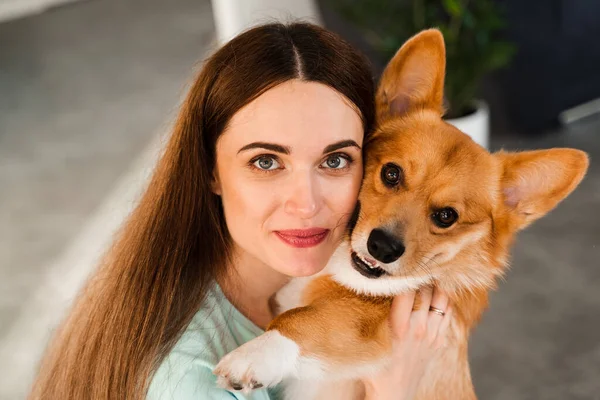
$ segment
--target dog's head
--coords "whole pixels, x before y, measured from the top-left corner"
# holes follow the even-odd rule
[[[492,286],[497,276],[502,273],[507,262],[508,248],[516,232],[550,211],[578,185],[587,170],[588,158],[584,152],[572,149],[555,149],[514,153],[502,152],[491,154],[466,135],[442,119],[445,64],[445,49],[442,35],[436,30],[428,30],[417,35],[404,44],[384,71],[377,94],[378,129],[366,143],[365,176],[355,217],[351,222],[349,240],[341,250],[345,258],[350,257],[353,268],[340,268],[335,274],[340,281],[361,291],[377,294],[390,294],[432,283],[451,291]]]

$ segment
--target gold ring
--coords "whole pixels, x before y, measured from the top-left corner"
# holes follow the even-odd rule
[[[430,312],[433,312],[441,316],[445,316],[445,312],[442,310],[433,306],[430,306],[429,309]]]

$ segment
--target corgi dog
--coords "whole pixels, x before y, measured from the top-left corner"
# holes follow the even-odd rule
[[[394,295],[428,286],[439,287],[449,295],[453,310],[446,346],[438,350],[420,382],[416,399],[476,400],[468,363],[468,337],[488,305],[488,294],[507,267],[510,246],[517,232],[549,212],[578,186],[587,171],[588,158],[585,152],[566,148],[518,152],[489,153],[465,134],[442,119],[445,66],[445,49],[443,37],[437,29],[422,31],[406,42],[387,65],[376,93],[377,127],[365,144],[365,172],[356,212],[351,220],[347,235],[324,270],[316,276],[293,279],[276,298],[284,310],[271,323],[264,334],[226,355],[213,370],[221,387],[243,391],[283,384],[286,399],[351,399],[361,397],[361,378],[376,373],[389,362],[392,342],[388,320]]]

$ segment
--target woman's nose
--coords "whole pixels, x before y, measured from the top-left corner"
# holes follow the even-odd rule
[[[287,213],[303,219],[308,219],[314,217],[318,212],[320,207],[319,192],[315,179],[309,174],[302,174],[302,176],[299,175],[291,177],[292,183],[289,188],[284,206],[284,211]]]

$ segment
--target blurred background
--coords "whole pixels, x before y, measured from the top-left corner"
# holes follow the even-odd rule
[[[0,400],[24,399],[48,337],[141,193],[187,88],[208,53],[250,25],[277,19],[289,21],[297,17],[324,25],[360,48],[371,59],[375,78],[402,42],[421,29],[436,26],[444,33],[448,51],[446,94],[449,120],[492,151],[573,146],[589,153],[592,161],[588,175],[579,188],[552,213],[521,234],[513,251],[512,269],[491,300],[490,309],[472,336],[470,352],[474,382],[480,399],[600,399],[600,166],[594,160],[600,156],[600,8],[598,0],[354,0],[31,0],[0,0]]]

